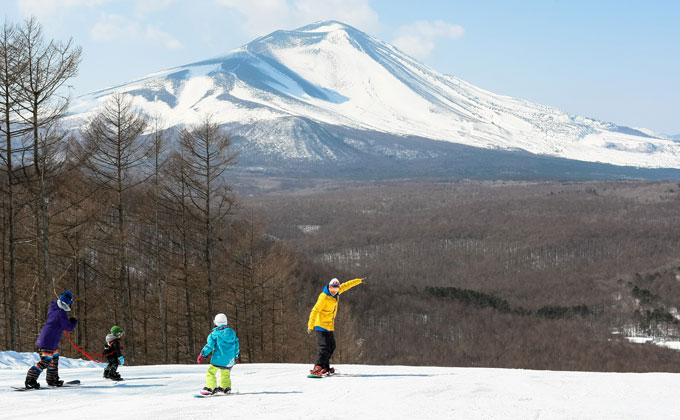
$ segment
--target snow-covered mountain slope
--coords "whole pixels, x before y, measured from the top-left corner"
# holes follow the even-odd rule
[[[340,22],[324,21],[290,31],[275,31],[225,55],[159,72],[134,81],[77,98],[68,121],[77,126],[114,91],[123,91],[133,95],[138,106],[151,115],[159,115],[170,126],[197,123],[203,115],[210,113],[240,139],[241,153],[278,160],[311,162],[338,161],[364,154],[410,159],[428,154],[428,141],[421,148],[375,144],[366,133],[388,134],[396,138],[415,137],[496,150],[522,150],[532,154],[617,165],[651,168],[680,168],[680,144],[651,135],[644,131],[568,114],[557,109],[489,92],[457,78],[439,73],[388,44]]]
[[[112,419],[168,419],[197,420],[225,418],[244,419],[376,419],[405,420],[422,419],[515,420],[538,419],[565,420],[641,420],[678,419],[677,390],[680,386],[680,375],[668,373],[606,373],[539,371],[506,369],[347,365],[336,366],[340,374],[322,379],[305,378],[310,365],[290,364],[239,364],[231,371],[233,395],[208,398],[193,398],[204,385],[207,365],[122,366],[119,371],[127,381],[114,383],[102,378],[103,368],[60,368],[60,377],[65,380],[80,379],[81,387],[19,392],[12,392],[10,386],[22,385],[28,366],[0,370],[0,399],[3,403],[0,417],[10,419]],[[39,380],[45,384],[44,374]]]

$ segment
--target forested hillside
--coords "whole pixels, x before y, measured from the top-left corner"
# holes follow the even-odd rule
[[[355,184],[294,192],[249,199],[247,204],[267,214],[271,234],[316,263],[338,268],[330,274],[344,277],[369,276],[366,285],[344,294],[338,319],[339,355],[345,362],[488,366],[548,369],[641,371],[652,370],[680,371],[680,352],[649,345],[629,344],[623,336],[639,335],[678,340],[677,308],[680,303],[680,212],[680,187],[677,183],[611,182],[576,183],[434,182],[398,181],[375,184]],[[314,286],[320,291],[322,279]]]

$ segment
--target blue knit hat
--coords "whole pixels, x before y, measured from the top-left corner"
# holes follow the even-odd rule
[[[73,294],[70,290],[66,290],[60,295],[59,299],[61,302],[69,306],[70,306],[73,300]]]

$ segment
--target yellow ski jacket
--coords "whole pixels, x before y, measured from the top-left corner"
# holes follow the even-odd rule
[[[351,288],[362,283],[362,279],[358,278],[341,284],[337,296],[332,296],[329,291],[327,285],[319,296],[316,303],[311,311],[308,323],[308,330],[312,329],[324,331],[334,331],[334,321],[337,311],[340,295]]]

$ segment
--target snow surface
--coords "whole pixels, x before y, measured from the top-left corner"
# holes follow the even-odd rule
[[[503,369],[396,366],[337,365],[339,376],[309,380],[305,375],[311,366],[298,364],[238,364],[232,370],[233,395],[201,399],[193,397],[204,384],[207,365],[122,366],[119,370],[126,381],[115,384],[102,378],[103,367],[60,368],[60,377],[65,380],[81,379],[81,387],[21,392],[13,392],[10,387],[22,384],[29,364],[22,365],[26,354],[3,352],[0,356],[0,365],[8,368],[0,369],[0,419],[209,419],[213,418],[268,419],[404,419],[476,419],[493,420],[530,419],[575,420],[680,419],[677,403],[677,391],[680,387],[680,374],[662,373],[603,373],[540,371]],[[60,365],[68,363],[64,357]],[[44,374],[40,379],[44,386]]]
[[[37,352],[31,353],[21,353],[13,351],[2,351],[0,354],[0,370],[5,369],[26,369],[39,361],[40,357]],[[94,367],[98,367],[98,363],[83,360],[60,357],[60,368],[73,368]]]
[[[218,123],[233,124],[271,123],[258,132],[249,131],[247,139],[255,150],[266,150],[282,158],[297,159],[334,159],[333,151],[326,147],[317,148],[319,156],[298,141],[277,136],[277,124],[289,117],[300,117],[321,123],[406,136],[410,135],[486,148],[514,150],[521,149],[536,154],[628,166],[680,168],[680,143],[657,137],[650,131],[629,128],[569,114],[554,108],[489,92],[452,76],[441,74],[390,45],[341,22],[326,21],[289,31],[275,31],[223,56],[159,72],[116,87],[102,90],[77,98],[67,124],[80,127],[114,90],[134,94],[134,103],[150,115],[157,115],[170,126],[195,123],[208,112]],[[273,148],[272,137],[276,138],[277,145]]]
[[[680,341],[667,341],[667,340],[654,337],[626,337],[630,342],[638,344],[653,344],[659,346],[664,347],[675,350],[680,350]]]

